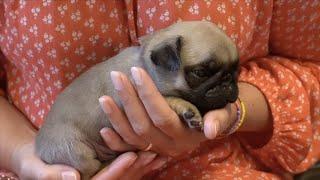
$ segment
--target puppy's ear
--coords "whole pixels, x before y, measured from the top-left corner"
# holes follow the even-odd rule
[[[144,45],[149,43],[151,39],[155,37],[157,35],[162,34],[166,31],[168,30],[165,29],[162,29],[158,30],[149,34],[146,34],[138,38],[138,41],[140,45]]]
[[[175,71],[179,69],[181,64],[180,55],[182,37],[180,36],[172,38],[168,39],[160,44],[155,49],[151,51],[151,59],[154,64],[159,66],[167,70],[171,71]]]
[[[143,36],[138,38],[138,41],[140,45],[143,45],[150,41],[150,40],[152,36],[152,34],[147,34],[149,35],[145,35]]]

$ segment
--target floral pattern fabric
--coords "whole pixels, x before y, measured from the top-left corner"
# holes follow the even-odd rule
[[[189,20],[201,20],[215,22],[236,44],[240,53],[241,67],[240,80],[254,85],[263,92],[268,101],[272,115],[273,127],[270,137],[263,145],[256,147],[261,138],[253,139],[241,134],[235,134],[224,140],[204,143],[187,159],[171,163],[161,170],[149,176],[154,179],[233,179],[238,176],[248,180],[253,176],[263,179],[279,179],[284,173],[297,173],[305,170],[320,159],[320,99],[320,56],[319,52],[320,42],[320,18],[319,14],[320,2],[316,0],[311,1],[253,0],[189,0],[107,0],[67,0],[63,1],[45,0],[26,1],[3,0],[0,4],[0,47],[3,54],[0,60],[4,70],[0,72],[0,77],[7,82],[6,94],[15,106],[24,113],[36,127],[41,128],[44,119],[56,97],[73,79],[92,66],[113,56],[126,47],[138,44],[138,38],[170,25],[175,22]],[[268,56],[270,51],[280,56]],[[290,20],[296,18],[306,17],[298,21]]]
[[[274,3],[273,17],[271,30],[270,41],[270,48],[272,52],[277,54],[295,58],[300,58],[314,60],[318,60],[319,62],[320,56],[320,24],[319,26],[320,18],[320,4],[319,0],[301,1],[296,0],[290,1],[277,0]]]

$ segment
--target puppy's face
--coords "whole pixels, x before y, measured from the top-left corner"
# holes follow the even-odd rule
[[[186,22],[177,23],[153,34],[142,38],[141,42],[143,49],[143,55],[146,67],[159,89],[163,95],[176,96],[180,97],[196,105],[202,113],[215,109],[224,107],[227,103],[234,102],[238,95],[237,81],[238,69],[238,56],[236,47],[233,43],[218,27],[211,23],[198,21]]]

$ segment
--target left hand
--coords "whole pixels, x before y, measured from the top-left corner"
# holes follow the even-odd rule
[[[158,90],[150,77],[143,69],[137,68],[132,68],[132,75],[135,81],[135,88],[131,83],[127,77],[122,72],[111,72],[113,82],[122,103],[125,112],[121,111],[112,98],[105,96],[101,97],[100,101],[103,109],[106,113],[116,132],[110,129],[103,131],[108,137],[106,143],[113,151],[125,151],[137,148],[143,150],[151,143],[153,151],[160,153],[164,155],[175,156],[187,151],[194,150],[200,143],[208,138],[213,139],[232,123],[232,105],[229,105],[225,108],[218,110],[208,112],[204,117],[204,133],[199,132],[188,128],[182,123],[177,115],[169,106]]]
[[[144,175],[151,171],[155,170],[164,165],[165,161],[165,159],[161,157],[156,157],[156,154],[151,152],[141,152],[135,153],[131,152],[127,152],[122,154],[118,157],[109,165],[98,172],[92,179],[95,180],[106,180],[104,179],[111,180],[137,180],[141,179]]]
[[[223,134],[236,120],[237,117],[236,112],[237,110],[235,104],[227,104],[224,108],[213,110],[206,113],[203,118],[204,118],[204,132],[205,136],[209,139],[214,139],[218,136]]]

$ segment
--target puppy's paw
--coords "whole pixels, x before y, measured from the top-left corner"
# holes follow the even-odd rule
[[[192,104],[191,103],[180,98],[172,97],[166,97],[166,99],[170,107],[178,114],[180,118],[189,128],[194,129],[201,131],[203,130],[203,120],[201,115],[197,108]]]
[[[199,130],[199,131],[203,129],[203,121],[201,116],[197,109],[196,109],[192,107],[187,107],[181,112],[177,112],[179,116],[183,119],[186,124],[187,122],[188,127],[191,128]]]

